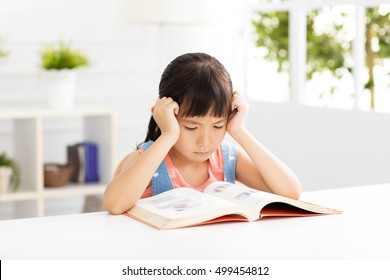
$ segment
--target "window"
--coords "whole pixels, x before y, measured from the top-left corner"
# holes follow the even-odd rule
[[[248,52],[250,58],[248,64],[248,93],[250,98],[267,101],[280,102],[288,102],[290,93],[289,84],[289,64],[288,53],[289,35],[288,31],[289,13],[285,11],[276,11],[274,12],[258,12],[253,14],[252,24],[253,24],[255,36],[253,38],[255,47],[251,47]]]
[[[251,41],[248,45],[248,96],[253,99],[280,102],[294,102],[316,106],[323,106],[348,109],[355,108],[366,110],[373,109],[383,112],[390,112],[389,76],[390,72],[390,4],[380,0],[342,1],[257,0],[252,7],[251,32]]]
[[[306,22],[307,26],[306,33],[306,79],[305,90],[303,98],[304,103],[308,105],[333,107],[338,108],[349,109],[354,107],[354,87],[352,71],[352,45],[354,34],[354,7],[350,6],[336,6],[332,7],[326,6],[324,7],[307,10],[306,15]]]
[[[365,35],[366,39],[365,43],[366,61],[366,66],[365,89],[362,94],[360,106],[365,109],[374,108],[378,111],[385,112],[390,112],[390,96],[389,92],[390,86],[390,4],[384,4],[379,6],[366,8],[365,12],[366,16],[366,26]]]

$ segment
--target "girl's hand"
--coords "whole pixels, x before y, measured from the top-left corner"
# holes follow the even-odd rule
[[[161,131],[161,135],[170,135],[177,138],[175,140],[179,137],[180,131],[179,125],[176,116],[179,112],[179,106],[172,98],[168,97],[164,97],[157,100],[155,104],[152,108],[152,115],[157,124]]]
[[[239,93],[235,91],[233,94],[232,109],[232,115],[229,120],[227,126],[227,131],[230,135],[234,137],[234,135],[245,129],[244,125],[249,105],[246,101]]]

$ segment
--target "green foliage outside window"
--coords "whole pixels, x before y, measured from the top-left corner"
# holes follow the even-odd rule
[[[340,79],[346,71],[351,72],[352,70],[347,58],[352,54],[351,41],[340,40],[337,34],[342,31],[343,25],[334,21],[333,20],[331,28],[327,32],[317,33],[314,27],[315,21],[320,12],[317,10],[310,10],[307,14],[307,79],[310,80],[316,72],[330,71],[336,79]],[[258,12],[252,23],[255,29],[257,47],[265,48],[267,52],[264,57],[265,60],[277,62],[279,72],[289,70],[289,45],[288,41],[289,37],[289,16],[288,12]],[[370,90],[371,96],[371,108],[375,109],[375,96],[374,65],[379,64],[390,58],[390,13],[380,14],[378,8],[369,8],[366,13],[367,17],[366,26],[366,63],[369,74],[369,78],[366,84],[366,88]],[[377,42],[374,47],[373,42]],[[340,16],[346,16],[344,13]]]
[[[366,10],[366,47],[365,45],[366,52],[366,64],[368,68],[369,77],[368,81],[365,86],[370,90],[371,98],[371,108],[375,108],[375,90],[374,67],[375,64],[383,64],[385,59],[390,60],[390,13],[380,13],[378,8],[370,8]],[[390,76],[390,73],[387,74]]]

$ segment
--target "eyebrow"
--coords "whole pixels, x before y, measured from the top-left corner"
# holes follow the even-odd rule
[[[203,125],[204,123],[197,122],[189,119],[183,119],[183,122],[185,122],[189,124],[199,125]],[[227,119],[228,118],[224,118],[218,121],[212,123],[214,124],[217,124],[225,122]]]

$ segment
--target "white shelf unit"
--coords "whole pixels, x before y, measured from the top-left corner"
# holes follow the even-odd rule
[[[17,192],[13,192],[0,194],[0,203],[13,202],[13,218],[36,217],[45,216],[45,203],[48,199],[75,196],[102,195],[107,184],[110,180],[114,170],[115,140],[115,116],[114,111],[103,109],[77,109],[64,111],[44,110],[2,110],[0,112],[0,124],[7,124],[10,129],[10,133],[12,150],[10,154],[19,164],[21,168],[21,185]],[[70,184],[65,186],[48,188],[44,187],[43,176],[43,170],[45,149],[49,143],[45,143],[45,133],[47,133],[47,128],[44,122],[48,120],[53,122],[73,119],[80,122],[80,132],[82,139],[75,140],[75,142],[86,140],[97,143],[99,151],[98,159],[99,159],[98,165],[100,177],[100,183],[76,184]],[[0,134],[0,152],[5,149],[2,145],[2,140]],[[62,145],[55,148],[66,150],[66,146]]]

